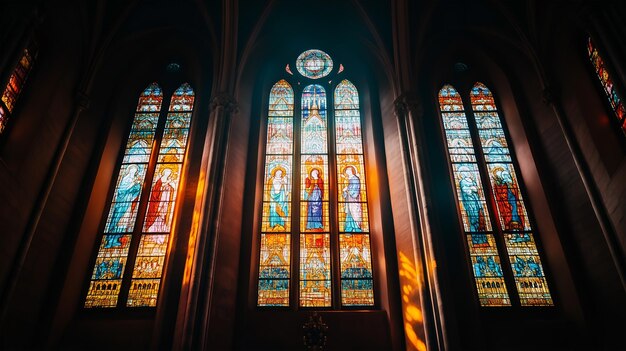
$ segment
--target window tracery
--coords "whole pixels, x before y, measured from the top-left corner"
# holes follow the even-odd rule
[[[374,295],[364,158],[358,90],[349,80],[343,80],[335,85],[309,84],[296,94],[290,84],[284,78],[274,85],[270,94],[267,122],[262,223],[261,228],[257,306],[291,306],[290,297],[297,301],[297,307],[337,308],[333,302],[334,293],[340,293],[341,306],[374,306]],[[295,67],[304,78],[316,79],[329,75],[333,68],[331,57],[319,50],[307,50],[299,56]],[[296,101],[299,97],[300,123],[294,123]],[[298,264],[299,270],[293,273],[291,266]],[[337,264],[339,276],[334,273]],[[334,92],[327,95],[327,88]],[[298,194],[292,202],[292,194]]]

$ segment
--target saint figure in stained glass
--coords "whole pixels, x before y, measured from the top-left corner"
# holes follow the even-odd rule
[[[121,218],[130,217],[130,213],[134,212],[141,189],[141,184],[138,175],[138,165],[132,164],[126,168],[125,173],[120,182],[117,191],[117,196],[113,205],[114,206],[108,230],[109,233],[122,233],[130,230],[128,221],[123,221],[120,223]]]
[[[344,175],[347,179],[348,184],[343,190],[343,197],[346,202],[344,205],[345,216],[345,225],[344,232],[361,232],[362,215],[361,192],[361,183],[354,166],[347,166],[344,170]]]
[[[485,231],[485,217],[484,210],[478,190],[478,186],[473,176],[472,177],[469,169],[464,169],[460,166],[459,171],[461,178],[459,185],[462,205],[466,212],[470,226],[470,231],[478,232],[481,231]],[[479,236],[473,235],[471,240],[481,240]],[[487,243],[485,236],[483,243]],[[474,244],[478,244],[478,242],[474,242]]]
[[[523,230],[525,227],[523,210],[519,205],[519,189],[517,189],[509,172],[504,167],[495,167],[493,170],[493,177],[494,183],[493,188],[495,197],[504,223],[505,230]]]
[[[270,227],[275,230],[284,230],[285,226],[285,221],[288,215],[287,188],[288,182],[285,169],[279,165],[272,171],[272,175],[268,183],[270,202],[270,210],[269,217]]]
[[[307,206],[307,214],[306,229],[318,229],[322,230],[324,228],[323,221],[323,216],[322,201],[324,193],[324,184],[321,172],[318,168],[313,168],[309,174],[305,181]]]
[[[159,175],[159,179],[155,182],[150,196],[150,200],[147,211],[145,228],[147,228],[147,232],[169,232],[169,222],[172,211],[173,200],[175,189],[172,183],[174,180],[173,170],[167,167],[162,169]]]

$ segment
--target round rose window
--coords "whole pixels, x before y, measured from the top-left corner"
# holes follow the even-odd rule
[[[296,67],[299,73],[308,78],[315,79],[321,78],[326,76],[333,70],[333,62],[329,55],[320,50],[312,49],[313,50],[308,50],[299,55],[296,62]]]

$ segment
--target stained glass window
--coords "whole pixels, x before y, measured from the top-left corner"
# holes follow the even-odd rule
[[[587,46],[589,58],[596,72],[598,78],[600,82],[617,119],[618,123],[621,127],[623,132],[626,132],[626,111],[622,100],[617,90],[614,85],[614,82],[608,71],[605,63],[598,51],[591,38],[589,37]]]
[[[511,303],[502,264],[510,264],[519,301],[522,306],[548,306],[553,304],[535,241],[533,232],[505,134],[491,92],[481,83],[477,83],[470,92],[473,122],[469,125],[461,96],[452,86],[446,85],[439,91],[439,101],[453,175],[455,181],[458,206],[462,220],[481,306],[507,306]],[[499,254],[498,244],[506,248],[506,255]],[[487,194],[493,197],[493,202],[486,202]],[[478,148],[473,141],[477,140]]]
[[[258,300],[258,306],[288,306],[291,270],[291,212],[292,182],[294,97],[293,89],[287,81],[281,80],[274,85],[270,93],[270,97],[267,122],[267,134],[263,202],[263,212],[259,271]]]
[[[2,93],[0,108],[0,134],[3,132],[10,119],[10,115],[13,113],[15,106],[34,63],[37,53],[36,46],[32,45],[24,50],[21,57],[10,76],[6,85]]]
[[[296,67],[299,73],[307,78],[316,79],[322,78],[328,75],[332,70],[333,66],[333,62],[329,55],[320,50],[313,49],[304,52],[297,58]]]
[[[327,307],[331,305],[331,285],[329,199],[328,137],[326,93],[322,85],[309,85],[303,89],[301,104],[301,157],[300,232],[300,306],[307,307]]]
[[[164,125],[160,128],[161,110],[163,95],[161,88],[155,82],[144,90],[140,97],[130,133],[126,145],[94,267],[84,307],[115,307],[125,305],[131,307],[152,307],[156,305],[168,243],[172,228],[173,218],[187,144],[191,115],[194,103],[194,92],[188,84],[183,84],[173,93]],[[149,194],[143,194],[142,190],[146,184],[151,184]],[[126,301],[119,301],[123,289],[127,294]],[[135,252],[130,252],[131,243],[138,241]],[[127,269],[132,264],[132,271]]]
[[[492,195],[496,204],[500,228],[503,234],[521,305],[553,305],[552,300],[536,245],[532,226],[528,216],[525,202],[522,196],[520,184],[510,153],[508,145],[493,96],[489,89],[481,83],[476,83],[471,92],[471,103],[481,145],[484,163],[486,164],[491,186]]]
[[[462,221],[472,266],[480,303],[483,306],[507,306],[511,304],[504,278],[491,224],[481,177],[479,171],[473,144],[461,97],[454,87],[447,85],[439,91],[439,101],[455,186],[459,210]]]
[[[359,305],[374,305],[371,254],[369,232],[369,223],[365,174],[358,92],[355,86],[349,80],[343,80],[336,88],[334,94],[335,116],[336,155],[338,176],[338,187],[339,237],[342,305],[346,306]]]
[[[294,90],[286,80],[281,80],[272,87],[269,100],[265,154],[263,205],[260,239],[257,306],[289,306],[293,304],[305,308],[324,308],[374,305],[373,275],[363,145],[358,91],[352,83],[345,80],[334,86],[327,87],[323,84],[307,84],[299,93],[300,123],[294,123]],[[298,60],[298,72],[306,77],[314,78],[309,74],[318,68],[321,73],[329,64],[332,70],[332,61],[328,55],[317,50],[311,50],[302,54]],[[329,63],[303,64],[309,71],[300,70],[301,59],[306,60],[312,58],[329,61]],[[291,259],[298,268],[293,273]],[[333,274],[335,265],[338,265],[337,275]],[[290,292],[296,294],[290,303]],[[340,300],[333,297],[335,293],[341,296]],[[335,92],[328,97],[327,90]],[[297,180],[292,188],[292,179]],[[292,202],[292,191],[296,196]],[[329,107],[329,100],[334,103]]]

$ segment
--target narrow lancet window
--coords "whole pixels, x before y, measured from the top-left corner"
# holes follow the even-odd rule
[[[8,124],[18,99],[24,87],[24,85],[31,71],[37,55],[36,46],[32,45],[31,46],[23,50],[21,57],[10,76],[6,85],[2,93],[0,107],[0,134],[2,134]]]
[[[491,190],[497,209],[497,215],[500,229],[504,236],[504,241],[515,281],[521,305],[552,305],[553,303],[535,241],[535,237],[531,223],[529,219],[519,180],[509,149],[508,144],[492,94],[488,88],[481,83],[476,83],[470,92],[471,103],[480,141],[484,163],[490,180]]]
[[[329,188],[327,103],[326,92],[322,86],[315,84],[304,88],[301,101],[301,165],[300,248],[300,307],[330,307],[332,302],[331,283],[330,227],[329,218]]]
[[[608,99],[609,103],[613,110],[617,122],[624,133],[626,133],[626,110],[622,100],[614,84],[614,81],[608,71],[605,63],[598,51],[591,38],[589,36],[587,47],[589,58],[594,68],[598,78]]]
[[[373,283],[369,228],[368,204],[365,175],[359,96],[356,88],[349,80],[343,80],[336,88],[334,93],[336,150],[338,181],[339,241],[340,253],[342,306],[370,306],[374,304]]]
[[[294,145],[293,140],[294,95],[292,87],[286,80],[280,80],[273,87],[270,93],[267,123],[267,136],[264,181],[262,226],[259,273],[258,298],[258,306],[289,306],[289,297],[291,269],[291,212],[293,149]]]

